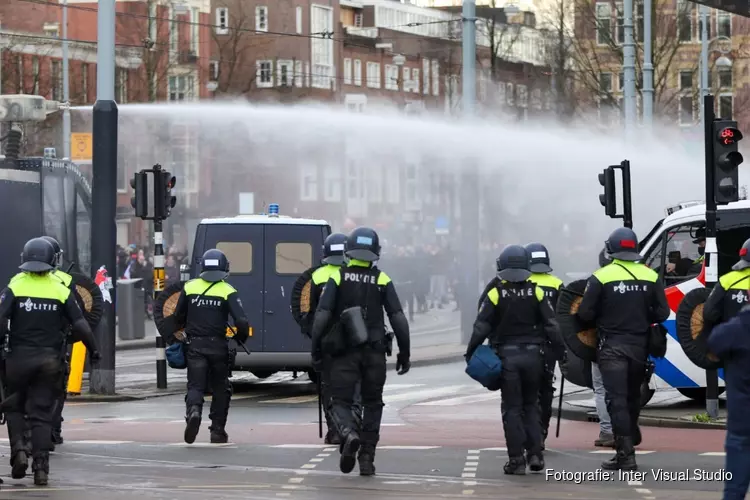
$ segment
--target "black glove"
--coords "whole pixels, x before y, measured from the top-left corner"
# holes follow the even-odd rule
[[[90,352],[90,360],[92,364],[96,364],[97,363],[101,360],[101,356],[99,352],[96,350],[94,350]]]
[[[407,373],[410,369],[411,363],[410,365],[409,356],[403,353],[399,353],[397,357],[396,368],[398,375],[402,375]]]

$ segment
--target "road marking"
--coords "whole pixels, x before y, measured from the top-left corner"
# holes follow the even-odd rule
[[[476,478],[480,454],[480,450],[469,450],[465,462],[461,477],[465,479]],[[464,480],[463,484],[465,487],[477,485],[476,481],[470,481]],[[469,496],[473,494],[475,490],[465,489],[461,494]]]
[[[102,441],[96,440],[84,440],[80,441],[66,441],[66,443],[73,444],[82,444],[105,445],[111,445],[130,444],[134,441],[110,441],[100,440]]]
[[[486,394],[479,394],[463,396],[424,402],[416,403],[415,406],[456,406],[466,404],[470,404],[489,401],[498,400],[500,399],[500,394],[494,393],[490,393]]]
[[[235,443],[227,442],[229,443],[197,443],[189,444],[182,442],[176,443],[170,443],[166,446],[180,447],[191,448],[191,447],[198,448],[235,448],[237,447]]]
[[[299,477],[293,477],[288,480],[288,485],[282,487],[282,489],[297,489],[301,488],[300,484],[304,481],[304,475],[308,474],[310,469],[315,469],[319,463],[323,462],[326,458],[331,456],[331,452],[336,451],[338,448],[332,448],[327,445],[322,447],[322,452],[317,454],[316,457],[311,458],[307,463],[302,465],[299,471],[296,471]]]
[[[589,453],[594,454],[611,454],[615,453],[615,450],[609,449],[607,450],[597,450],[589,451]],[[636,450],[636,455],[643,455],[648,454],[655,453],[655,451],[650,451],[652,450],[646,451]]]
[[[635,491],[640,494],[646,495],[650,495],[651,494],[651,490],[642,488],[636,488]]]
[[[628,480],[627,482],[629,486],[641,486],[642,484],[642,482],[641,481],[633,480]]]
[[[380,450],[427,450],[441,448],[440,446],[398,446],[395,445],[391,446],[381,446],[376,449]]]
[[[484,448],[479,451],[507,451],[507,448],[505,447],[494,447],[492,448]]]
[[[320,449],[327,448],[329,445],[311,444],[283,444],[281,445],[270,445],[270,447],[274,448],[297,449]]]
[[[454,395],[458,393],[463,389],[464,385],[460,385],[456,386],[440,387],[430,389],[417,390],[391,395],[384,395],[383,400],[386,406],[387,406],[393,403],[407,401],[415,399],[422,400],[441,396]]]
[[[724,452],[708,452],[704,453],[701,453],[700,456],[713,456],[722,457],[726,455],[726,453]]]
[[[273,404],[277,404],[292,403],[292,404],[313,402],[313,401],[317,401],[318,397],[317,395],[306,395],[302,396],[298,396],[276,399],[261,400],[257,403]]]

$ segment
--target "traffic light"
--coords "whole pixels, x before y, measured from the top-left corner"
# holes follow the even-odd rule
[[[616,217],[616,195],[615,188],[614,167],[605,168],[602,173],[598,175],[600,185],[604,187],[604,193],[599,195],[599,200],[602,206],[604,206],[606,215],[610,217]]]
[[[743,161],[743,157],[738,151],[738,143],[743,137],[737,126],[737,122],[732,120],[714,120],[713,126],[714,190],[714,198],[717,205],[727,204],[739,200],[738,167]]]
[[[155,219],[160,220],[168,218],[171,214],[171,210],[176,204],[176,197],[172,195],[172,190],[176,183],[176,177],[169,172],[165,171],[156,172],[155,179],[156,184],[155,189]]]
[[[143,219],[148,217],[148,180],[146,171],[142,171],[134,174],[134,178],[130,180],[130,185],[134,191],[134,195],[131,199],[131,205],[135,210],[135,216]]]

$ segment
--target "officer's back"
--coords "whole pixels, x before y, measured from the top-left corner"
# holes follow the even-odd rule
[[[231,285],[224,281],[210,282],[200,277],[187,282],[184,287],[184,292],[187,302],[187,319],[185,332],[190,340],[205,338],[225,337],[229,308],[228,297],[237,291]]]
[[[704,321],[706,328],[730,319],[738,313],[742,307],[746,305],[750,299],[750,238],[743,245],[739,252],[740,260],[734,264],[731,271],[721,276],[718,283],[713,288],[704,305],[703,312]]]

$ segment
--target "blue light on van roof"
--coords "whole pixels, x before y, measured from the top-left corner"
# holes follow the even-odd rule
[[[268,207],[268,215],[272,217],[278,217],[279,215],[279,205],[275,203],[271,203]]]

